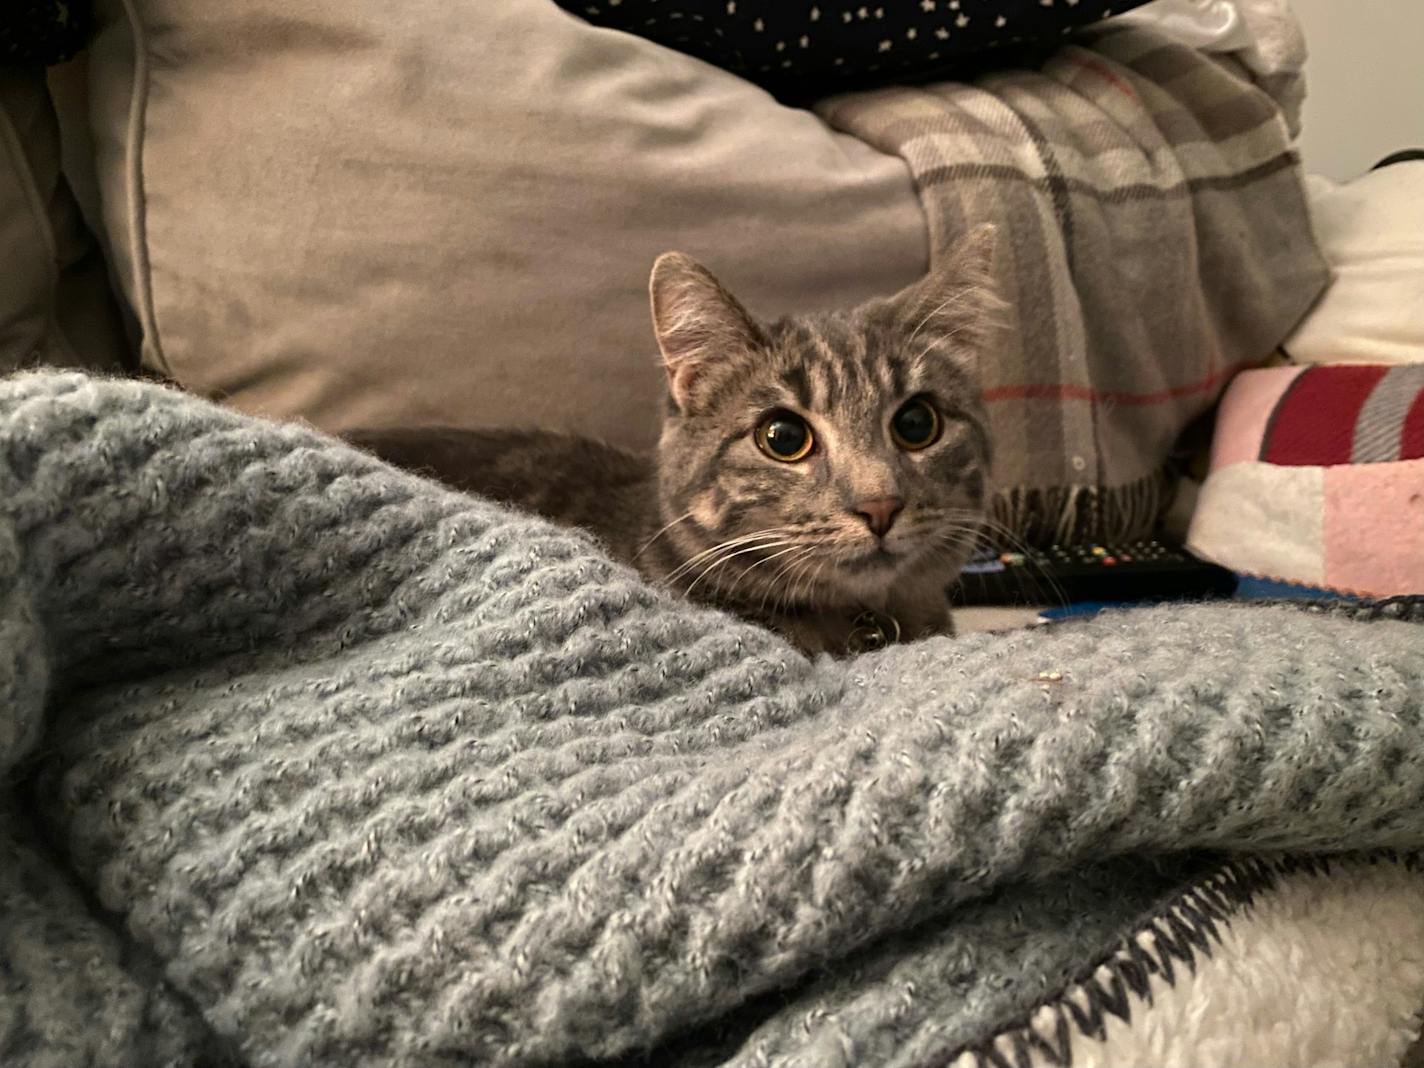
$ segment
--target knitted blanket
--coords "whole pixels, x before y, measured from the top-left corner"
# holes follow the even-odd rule
[[[1164,607],[1001,636],[925,640],[847,661],[807,660],[768,632],[653,591],[582,536],[418,480],[300,427],[268,425],[150,385],[39,374],[0,381],[0,964],[0,1062],[7,1066],[168,1065],[878,1065],[1158,1063],[1392,1063],[1410,1039],[1424,994],[1424,879],[1409,855],[1424,845],[1424,635],[1416,623],[1267,607]]]
[[[1261,363],[1282,342],[1326,286],[1330,274],[1312,235],[1289,124],[1291,83],[1266,79],[1283,99],[1272,98],[1233,57],[1212,57],[1144,28],[1119,28],[1111,21],[1058,50],[1039,70],[1002,70],[968,82],[837,95],[816,108],[830,124],[904,159],[926,210],[932,258],[946,254],[976,222],[994,221],[1004,234],[996,274],[1013,315],[1000,358],[979,367],[996,450],[997,517],[1020,537],[1043,542],[1139,537],[1149,533],[1171,495],[1164,467],[1183,428],[1209,409],[1236,371]]]

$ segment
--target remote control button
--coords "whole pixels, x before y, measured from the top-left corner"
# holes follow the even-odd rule
[[[1101,559],[1102,566],[1114,566],[1118,563],[1117,559],[1111,556],[1106,556]]]

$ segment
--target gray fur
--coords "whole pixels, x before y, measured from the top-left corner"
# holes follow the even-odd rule
[[[987,226],[971,235],[943,265],[903,293],[846,311],[759,323],[702,267],[678,252],[659,258],[649,283],[654,326],[668,376],[669,401],[656,457],[636,456],[596,442],[544,432],[431,430],[356,433],[350,439],[401,466],[420,469],[462,489],[511,503],[598,534],[612,554],[656,583],[770,626],[808,651],[846,652],[866,611],[888,619],[904,638],[952,631],[947,594],[984,520],[990,447],[975,367],[993,338],[997,304],[990,282],[994,232]],[[797,413],[811,426],[819,447],[805,461],[784,464],[759,451],[752,434],[763,417],[777,408]],[[921,451],[907,452],[892,441],[888,423],[900,405],[917,396],[930,399],[943,421],[939,439]],[[858,502],[891,498],[904,505],[882,540],[854,510]]]

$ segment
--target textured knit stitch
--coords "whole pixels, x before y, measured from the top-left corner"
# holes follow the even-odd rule
[[[0,382],[0,765],[10,776],[0,880],[0,1061],[6,1064],[202,1064],[223,1056],[259,1065],[552,1064],[594,1057],[760,1064],[892,1064],[981,1035],[1052,988],[1197,863],[1156,853],[1424,847],[1424,646],[1418,626],[1264,607],[1161,608],[1013,635],[930,640],[843,662],[808,660],[765,631],[655,593],[580,535],[429,485],[301,428],[270,426],[152,386],[49,374]],[[677,1046],[705,1024],[706,1043]]]

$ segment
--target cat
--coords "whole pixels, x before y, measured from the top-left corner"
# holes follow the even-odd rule
[[[354,432],[347,439],[397,466],[419,470],[462,490],[482,494],[595,533],[612,556],[637,568],[648,580],[774,629],[807,653],[849,654],[890,642],[953,631],[948,594],[985,520],[991,445],[976,369],[1000,335],[993,277],[994,227],[984,225],[971,233],[924,278],[893,297],[870,300],[852,310],[758,322],[702,265],[676,251],[658,257],[649,279],[653,326],[667,379],[666,413],[656,453],[640,455],[597,442],[546,431],[429,429]]]

